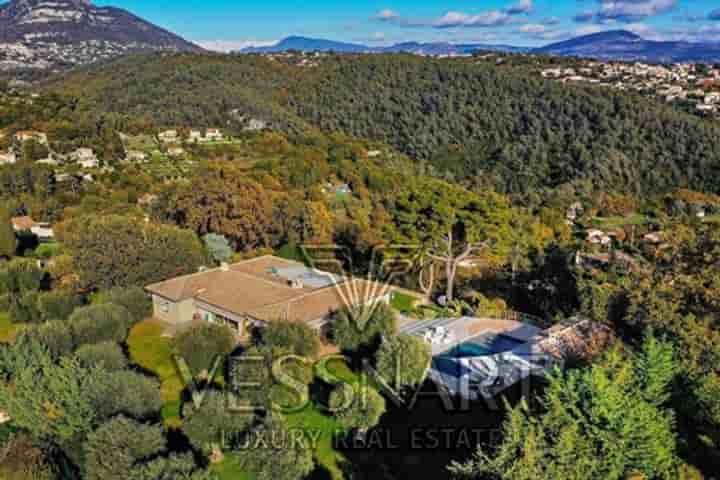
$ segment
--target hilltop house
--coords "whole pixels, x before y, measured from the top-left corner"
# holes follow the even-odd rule
[[[24,232],[29,232],[38,237],[38,241],[45,242],[52,241],[54,238],[54,233],[50,224],[44,223],[38,223],[28,216],[24,216],[22,217],[13,217],[11,221],[14,230],[19,233]]]
[[[17,160],[15,153],[11,152],[7,152],[9,153],[0,153],[0,165],[4,165],[15,164]]]
[[[47,136],[45,133],[33,131],[19,131],[15,134],[15,138],[17,141],[22,143],[27,141],[34,140],[42,144],[47,144],[48,142]]]
[[[241,336],[250,327],[260,327],[274,321],[300,322],[309,325],[323,337],[332,314],[346,306],[355,305],[365,305],[377,302],[390,302],[392,288],[378,283],[336,275],[307,267],[300,263],[272,256],[265,256],[231,265],[224,264],[219,268],[184,276],[147,286],[145,290],[153,296],[154,314],[156,318],[174,327],[181,327],[198,320],[228,325]]]
[[[73,152],[72,156],[79,165],[83,168],[90,169],[99,167],[99,161],[96,156],[93,150],[89,148],[78,148]]]
[[[213,141],[222,140],[223,136],[220,130],[216,128],[208,128],[206,131],[205,139],[208,141]]]
[[[172,130],[163,131],[158,134],[158,139],[163,143],[171,143],[179,141],[179,135],[177,130],[172,129]]]

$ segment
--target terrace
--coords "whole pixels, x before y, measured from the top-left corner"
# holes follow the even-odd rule
[[[437,319],[417,322],[402,327],[403,333],[422,337],[430,344],[433,356],[432,365],[428,375],[439,388],[454,396],[459,396],[473,400],[492,398],[506,389],[533,376],[543,376],[557,365],[561,364],[572,354],[582,354],[591,337],[599,327],[589,321],[573,319],[546,329],[522,321],[507,319],[462,317]]]

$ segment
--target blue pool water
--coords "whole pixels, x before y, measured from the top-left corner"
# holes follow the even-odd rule
[[[487,334],[462,343],[443,354],[444,357],[455,358],[477,357],[490,355],[507,352],[523,344],[524,342],[503,335]]]
[[[494,334],[485,334],[460,344],[433,359],[433,368],[442,373],[460,378],[464,373],[465,368],[454,359],[476,357],[487,356],[502,353],[512,350],[524,342],[506,336]]]

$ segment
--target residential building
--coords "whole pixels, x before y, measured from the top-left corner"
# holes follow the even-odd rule
[[[42,144],[47,144],[48,142],[47,136],[45,133],[34,131],[24,130],[26,131],[18,131],[15,135],[15,139],[21,143],[27,141],[34,140]]]
[[[72,155],[76,162],[83,168],[90,169],[99,167],[99,161],[96,156],[93,150],[89,148],[78,148]]]
[[[158,133],[158,139],[163,143],[171,143],[179,141],[179,135],[177,130],[172,129]]]
[[[51,225],[47,223],[38,223],[28,216],[24,216],[20,217],[13,217],[11,221],[13,228],[17,232],[29,232],[38,237],[38,240],[42,242],[52,241],[54,238],[54,233]]]
[[[223,140],[223,136],[220,130],[216,128],[207,128],[205,136],[206,140],[211,141]]]
[[[15,164],[17,160],[16,154],[12,152],[9,152],[5,153],[0,153],[0,165],[2,165]]]
[[[156,318],[174,327],[181,327],[198,320],[228,325],[241,336],[251,327],[261,327],[275,321],[302,322],[315,330],[322,336],[326,334],[332,314],[346,306],[367,304],[390,301],[392,289],[388,285],[333,274],[309,268],[300,263],[272,256],[264,256],[258,258],[164,281],[145,288],[153,297],[154,314]]]

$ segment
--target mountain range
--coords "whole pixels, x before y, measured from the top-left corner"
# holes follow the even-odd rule
[[[0,69],[25,68],[48,68],[86,64],[121,55],[133,51],[152,50],[197,51],[199,47],[170,32],[148,22],[124,10],[113,7],[96,7],[88,0],[13,0],[0,6]]]
[[[568,56],[588,57],[608,60],[639,61],[654,63],[697,62],[720,63],[720,44],[712,43],[695,43],[679,41],[671,42],[664,42],[648,40],[628,31],[618,30],[597,33],[583,36],[537,48],[475,43],[464,44],[407,42],[388,46],[378,47],[295,36],[286,38],[273,46],[244,48],[240,53],[276,53],[290,51],[331,51],[339,53],[379,53],[402,52],[429,55],[467,55],[479,51],[497,51],[509,53],[525,53]]]
[[[113,7],[97,7],[89,0],[12,0],[0,5],[0,72],[59,70],[80,65],[95,63],[139,51],[203,51],[200,47],[125,10]],[[245,48],[238,53],[270,53],[290,51],[331,51],[341,53],[408,53],[437,56],[468,55],[478,51],[490,51],[588,57],[608,60],[641,61],[652,63],[695,62],[720,63],[720,43],[663,42],[647,40],[628,31],[609,31],[579,37],[538,48],[476,43],[459,44],[435,42],[428,43],[406,42],[388,46],[374,46],[298,36],[291,36],[271,46]]]
[[[412,53],[428,55],[466,55],[478,50],[511,52],[522,53],[532,50],[526,47],[516,47],[508,45],[472,44],[455,44],[444,42],[425,43],[415,42],[404,42],[389,46],[375,47],[361,44],[341,42],[330,40],[311,38],[299,36],[290,36],[271,46],[257,47],[248,47],[240,51],[240,53],[257,53],[262,54],[292,51],[317,52],[356,53]]]

